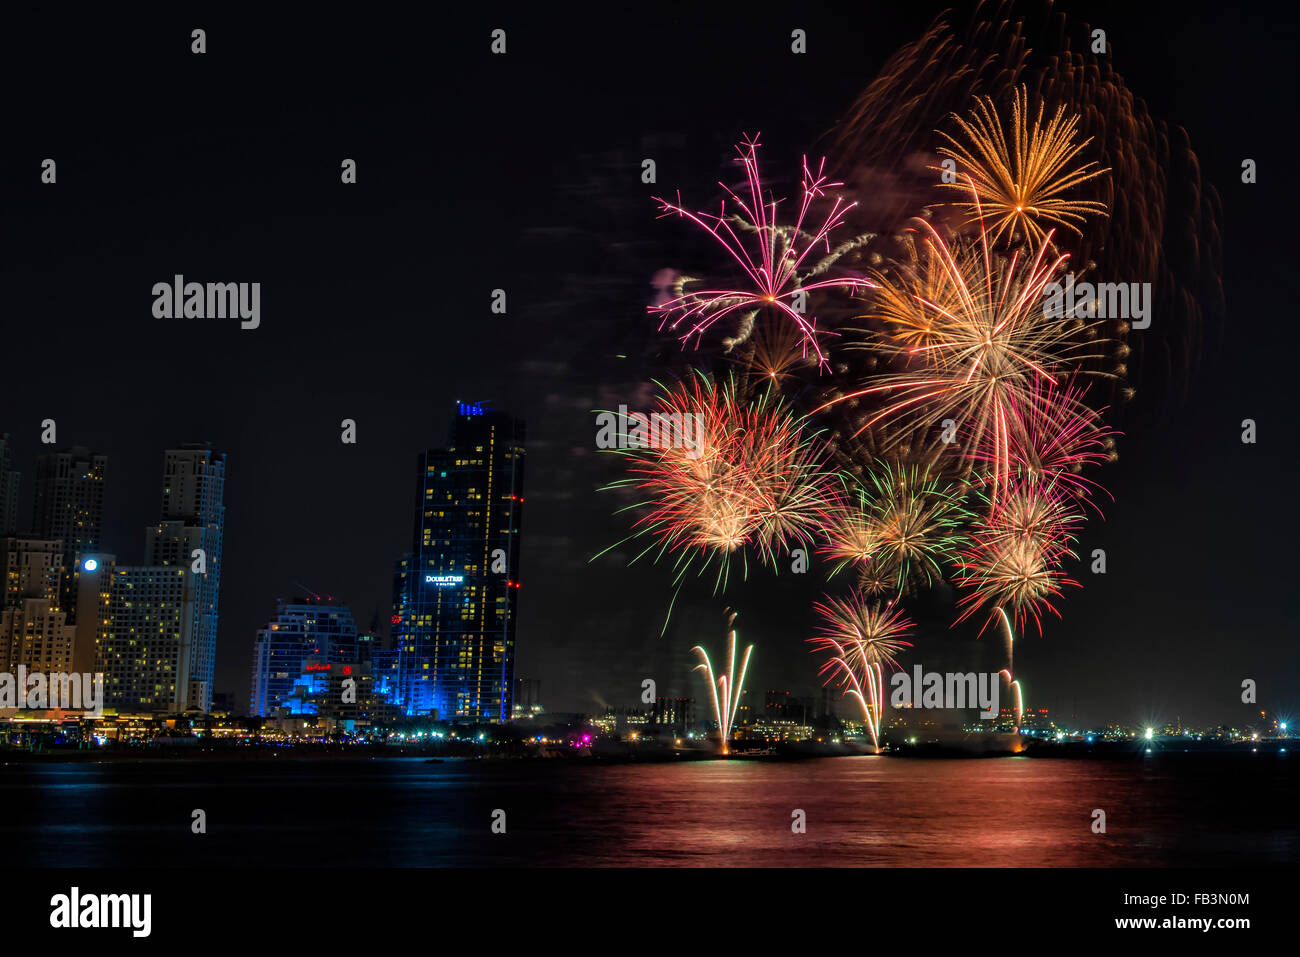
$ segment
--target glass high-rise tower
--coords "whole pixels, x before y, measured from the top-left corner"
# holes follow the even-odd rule
[[[410,715],[434,715],[443,720],[507,721],[512,715],[520,528],[523,500],[524,424],[505,413],[462,404],[454,421],[448,448],[427,450],[419,455],[412,551],[397,561],[393,623],[394,648],[398,651],[398,693],[400,706]]]
[[[279,601],[276,617],[258,631],[255,645],[250,714],[256,716],[274,715],[280,708],[288,706],[305,670],[313,665],[319,668],[356,661],[358,633],[350,608],[330,599],[306,598],[289,602]]]

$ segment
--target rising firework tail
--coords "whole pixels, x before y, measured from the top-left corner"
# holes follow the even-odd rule
[[[734,627],[736,615],[729,610],[725,612],[728,650],[726,670],[716,675],[706,651],[702,646],[696,646],[691,650],[703,659],[694,669],[705,673],[709,688],[710,702],[719,731],[721,754],[729,754],[731,733],[736,714],[739,708],[749,661],[753,646],[747,645],[743,652],[738,676],[736,670],[736,647],[737,633]]]
[[[834,685],[858,703],[876,749],[880,748],[880,727],[884,698],[884,668],[897,669],[896,655],[912,644],[903,639],[914,627],[902,610],[895,607],[895,602],[870,601],[858,591],[844,599],[828,597],[813,606],[822,618],[822,628],[809,642],[814,652],[828,656],[820,671],[829,685]]]

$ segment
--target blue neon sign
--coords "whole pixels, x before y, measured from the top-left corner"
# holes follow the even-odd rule
[[[438,587],[449,587],[463,583],[463,575],[434,575],[430,574],[425,576],[425,583],[434,585]]]

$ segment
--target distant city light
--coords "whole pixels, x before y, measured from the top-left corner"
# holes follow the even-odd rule
[[[1154,732],[1152,728],[1148,727],[1145,731],[1145,738],[1148,740],[1153,740]]]

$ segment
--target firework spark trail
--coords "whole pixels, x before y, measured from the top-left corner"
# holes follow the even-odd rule
[[[1009,668],[1000,670],[999,675],[1005,675],[1007,680],[1009,689],[1013,691],[1015,698],[1016,726],[1018,731],[1023,723],[1023,701],[1022,690],[1020,682],[1014,678]]]
[[[1049,121],[1044,122],[1045,102],[1039,101],[1036,115],[1031,119],[1027,90],[1019,86],[1013,91],[1009,141],[991,97],[978,97],[969,119],[952,115],[966,142],[941,131],[948,144],[938,151],[958,163],[979,202],[958,202],[953,205],[970,213],[966,223],[982,222],[984,211],[991,220],[992,243],[996,244],[1005,233],[1011,241],[1022,240],[1041,245],[1051,239],[1038,220],[1066,228],[1078,235],[1087,214],[1106,214],[1106,205],[1098,200],[1070,198],[1066,195],[1075,188],[1108,172],[1092,162],[1069,166],[1092,140],[1075,143],[1079,116],[1065,118],[1065,105],[1059,106]],[[965,189],[962,183],[942,181],[940,187]]]
[[[1111,48],[1096,53],[1078,39],[1091,36],[1091,28],[1048,0],[990,0],[971,6],[968,15],[941,13],[924,33],[892,55],[830,135],[830,170],[861,203],[851,218],[870,218],[870,225],[889,236],[934,195],[934,173],[911,158],[934,152],[934,130],[957,133],[950,116],[968,112],[976,96],[1007,104],[1021,86],[1031,101],[1044,100],[1077,118],[1079,139],[1092,139],[1087,152],[1110,172],[1081,185],[1081,195],[1105,203],[1107,216],[1091,216],[1074,243],[1072,262],[1095,265],[1098,273],[1153,283],[1161,324],[1131,338],[1124,319],[1109,319],[1105,336],[1128,369],[1107,380],[1114,398],[1131,399],[1139,383],[1157,392],[1187,383],[1208,321],[1217,326],[1223,318],[1221,204],[1205,165],[1196,158],[1186,131],[1155,118],[1115,69]]]
[[[1080,587],[1078,582],[1064,575],[1061,564],[1065,557],[1075,557],[1070,548],[1082,516],[1073,506],[1076,499],[1052,485],[1021,480],[1000,503],[993,504],[988,518],[971,535],[971,545],[962,551],[953,582],[965,593],[958,604],[960,611],[956,624],[986,608],[987,614],[980,635],[996,616],[1009,608],[1017,629],[1032,619],[1041,635],[1044,611],[1060,617],[1051,600],[1061,595],[1063,586]]]
[[[1009,689],[1013,690],[1015,695],[1016,727],[1018,731],[1023,722],[1023,702],[1022,687],[1019,681],[1015,679],[1011,670],[1013,666],[1014,636],[1010,620],[1005,611],[1000,606],[997,610],[1000,617],[1006,638],[1007,666],[998,673],[1006,676]]]
[[[831,655],[819,671],[829,684],[837,682],[843,693],[857,699],[875,746],[879,750],[881,719],[883,704],[883,667],[898,668],[895,655],[912,644],[902,639],[913,626],[901,609],[895,609],[895,602],[867,604],[860,593],[855,592],[846,599],[827,598],[826,602],[813,605],[824,620],[822,631],[809,640],[814,652],[825,652]]]
[[[1007,666],[1008,672],[1014,665],[1014,634],[1010,620],[1003,609],[999,607],[998,609],[1004,629],[1004,633],[1006,637]]]
[[[1084,390],[1070,381],[1058,386],[1047,380],[1039,380],[1029,389],[1023,402],[1014,409],[1011,421],[1009,454],[1014,477],[1037,485],[1060,488],[1101,512],[1092,501],[1093,491],[1105,491],[1099,484],[1083,474],[1085,467],[1115,460],[1115,432],[1103,425],[1101,413],[1084,404]],[[975,449],[970,456],[976,461],[991,464],[984,450]]]
[[[1012,474],[1012,425],[1026,416],[1024,409],[1041,391],[1042,383],[1056,385],[1063,370],[1094,356],[1083,353],[1093,345],[1079,341],[1080,320],[1043,309],[1045,291],[1066,260],[1065,254],[1049,258],[1050,237],[1022,264],[1017,250],[1004,267],[992,253],[988,232],[981,227],[977,253],[959,248],[955,253],[932,225],[921,220],[926,256],[937,262],[939,268],[924,275],[903,276],[906,291],[893,291],[890,300],[897,302],[906,296],[934,316],[925,333],[927,341],[894,343],[887,334],[883,346],[914,367],[876,377],[876,383],[836,397],[817,409],[868,396],[882,396],[884,405],[857,430],[859,434],[878,425],[891,427],[895,433],[884,442],[900,442],[918,428],[934,427],[945,419],[965,423],[969,454],[990,462],[994,503]],[[942,298],[926,295],[935,282],[941,283]],[[884,318],[897,324],[896,311],[889,311]]]
[[[710,699],[720,734],[722,755],[729,754],[729,743],[731,730],[739,705],[752,646],[745,646],[738,679],[735,672],[736,656],[736,631],[733,626],[736,615],[730,612],[727,619],[728,639],[728,659],[727,670],[716,677],[706,651],[702,646],[695,646],[692,650],[701,656],[702,662],[693,669],[705,672],[709,685]]]
[[[695,447],[619,443],[628,447],[612,450],[628,457],[628,477],[612,483],[606,488],[634,488],[643,498],[627,508],[642,512],[634,522],[632,535],[599,554],[638,539],[647,543],[631,562],[652,554],[654,562],[672,554],[675,571],[673,583],[678,590],[689,574],[703,575],[715,567],[714,593],[726,588],[734,559],[740,562],[743,576],[748,574],[747,546],[753,546],[760,560],[776,569],[782,556],[798,546],[810,550],[832,511],[839,507],[839,484],[825,463],[825,451],[817,433],[787,407],[770,387],[748,401],[742,396],[735,378],[717,382],[701,373],[661,390],[650,418],[701,423]]]
[[[942,565],[954,559],[964,540],[960,526],[973,515],[965,509],[957,487],[932,472],[928,466],[880,460],[868,474],[867,483],[857,483],[856,494],[848,493],[839,508],[831,512],[824,527],[825,541],[819,550],[833,561],[832,576],[846,565],[856,564],[865,575],[859,586],[872,595],[885,593],[878,585],[890,582],[888,590],[899,596],[943,577]]]
[[[680,341],[698,340],[714,325],[727,317],[771,308],[799,329],[804,356],[811,352],[819,366],[828,364],[817,336],[816,319],[809,320],[792,299],[811,292],[836,288],[854,292],[873,287],[867,279],[848,277],[820,279],[838,260],[867,241],[861,237],[831,248],[830,237],[854,205],[837,196],[820,226],[804,228],[814,202],[843,184],[828,181],[823,160],[814,174],[804,158],[802,173],[802,196],[794,225],[777,225],[778,199],[765,197],[757,159],[757,136],[737,147],[748,186],[748,199],[721,183],[740,215],[728,214],[725,198],[718,213],[692,212],[681,205],[656,197],[662,217],[673,215],[690,220],[712,236],[746,275],[751,288],[684,290],[691,277],[680,278],[674,298],[647,308],[662,317],[660,326],[676,331],[685,324]],[[755,235],[757,251],[752,253],[740,234]],[[816,262],[807,262],[811,252],[824,247],[825,255]],[[743,325],[752,323],[753,315],[743,316]]]

